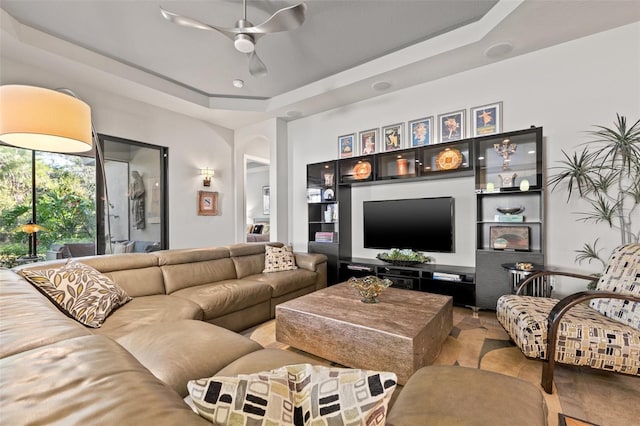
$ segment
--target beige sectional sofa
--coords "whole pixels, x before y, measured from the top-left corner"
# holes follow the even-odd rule
[[[0,423],[10,425],[45,424],[74,425],[210,425],[183,401],[188,394],[186,384],[189,380],[219,375],[247,374],[299,363],[313,363],[312,359],[290,351],[267,349],[235,332],[272,318],[276,304],[323,287],[326,283],[326,257],[318,254],[296,254],[297,270],[263,273],[265,244],[240,244],[224,247],[103,256],[77,259],[110,277],[134,299],[110,314],[100,329],[89,328],[68,317],[27,281],[13,271],[0,269]],[[460,409],[458,402],[466,391],[452,398],[450,393],[438,396],[438,377],[451,371],[436,369],[408,383],[396,402],[400,407],[413,406],[415,410],[390,410],[390,423],[396,426],[420,424],[443,417],[474,418],[476,409],[489,410],[488,416],[508,418],[521,424],[545,424],[544,402],[538,389],[521,381],[493,373],[477,376],[478,370],[453,367],[461,381],[475,380],[480,387],[509,389],[517,385],[519,390],[503,403],[476,395],[467,399],[479,399],[476,405]],[[422,396],[443,399],[434,413],[416,403]],[[505,415],[516,409],[528,408],[527,417],[520,419]],[[31,269],[50,268],[60,262],[26,266]]]

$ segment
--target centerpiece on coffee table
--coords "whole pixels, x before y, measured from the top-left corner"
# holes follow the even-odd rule
[[[348,280],[348,284],[359,292],[362,297],[361,301],[364,303],[379,303],[378,297],[384,289],[392,285],[392,281],[388,279],[379,278],[375,276],[367,276],[363,277],[352,277]]]
[[[378,254],[376,258],[382,261],[393,264],[395,266],[408,266],[425,263],[430,263],[433,259],[432,257],[426,256],[419,252],[416,252],[409,249],[392,249],[388,252],[383,252]]]

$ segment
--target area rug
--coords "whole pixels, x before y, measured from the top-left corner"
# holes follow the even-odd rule
[[[550,395],[543,392],[549,411],[549,425],[559,425],[560,413],[567,418],[582,419],[586,425],[595,424],[602,426],[626,426],[639,423],[640,415],[640,377],[608,373],[598,370],[557,365],[554,380],[554,393]],[[453,314],[453,322],[454,326],[434,364],[439,365],[457,365],[483,369],[527,380],[540,388],[540,382],[542,362],[524,357],[520,351],[510,340],[507,334],[497,320],[494,311],[481,311],[475,318],[470,308],[454,307]],[[244,334],[266,347],[296,350],[275,341],[275,321],[270,321],[245,332]],[[334,365],[328,361],[312,356],[321,364]]]

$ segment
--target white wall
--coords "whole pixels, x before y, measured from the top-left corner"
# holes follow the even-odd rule
[[[235,241],[234,229],[236,212],[234,202],[233,131],[195,119],[107,93],[97,88],[80,84],[50,70],[26,65],[3,58],[0,67],[0,84],[25,84],[50,88],[68,87],[92,107],[92,115],[97,132],[156,145],[169,147],[169,242],[171,248],[177,248],[225,245]],[[197,191],[203,189],[199,168],[210,167],[215,169],[216,175],[210,190],[219,192],[219,216],[197,216]]]
[[[247,224],[251,224],[255,218],[269,218],[269,216],[264,214],[263,203],[263,195],[262,190],[264,186],[269,186],[269,166],[261,167],[256,170],[249,170],[246,177],[246,203],[247,217],[246,215]]]
[[[294,247],[297,251],[306,249],[307,207],[305,201],[306,164],[337,158],[337,139],[339,135],[443,113],[499,101],[504,101],[503,131],[521,130],[531,125],[544,126],[545,174],[549,177],[561,156],[561,150],[572,152],[587,140],[584,133],[596,124],[611,126],[617,112],[634,122],[640,115],[640,22],[630,25],[406,89],[291,122],[288,127],[289,137],[291,197],[290,216]],[[466,178],[419,183],[401,183],[353,188],[353,255],[372,257],[376,252],[362,248],[361,201],[368,199],[376,199],[447,195],[454,195],[456,204],[456,253],[451,255],[435,254],[436,263],[474,265],[475,222],[473,181]],[[618,235],[605,225],[585,225],[572,213],[586,208],[583,203],[572,201],[568,206],[564,190],[546,194],[546,265],[587,273],[599,271],[596,264],[578,266],[574,261],[575,251],[585,243],[600,238],[599,244],[608,252],[619,243]],[[556,283],[557,294],[567,294],[584,287],[582,282],[563,280]]]

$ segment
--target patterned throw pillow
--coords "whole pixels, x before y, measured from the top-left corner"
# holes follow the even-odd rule
[[[267,245],[265,248],[265,266],[264,273],[298,269],[295,263],[295,256],[290,247],[276,247]]]
[[[640,297],[640,243],[618,246],[612,253],[606,268],[597,285],[597,290],[623,293]],[[594,299],[590,301],[590,306],[609,318],[640,330],[640,303],[626,301],[618,299]]]
[[[131,299],[122,288],[110,279],[93,268],[81,263],[70,260],[61,268],[51,268],[39,270],[23,270],[19,273],[28,280],[47,296],[66,314],[83,324],[93,328],[99,328],[113,310],[131,300]]]
[[[388,404],[396,385],[397,379],[395,373],[368,371],[355,369],[314,366],[307,364],[296,364],[270,371],[234,377],[216,377],[189,381],[188,387],[191,398],[199,414],[216,425],[311,425],[315,426],[342,425],[358,425],[381,426],[385,424]]]

